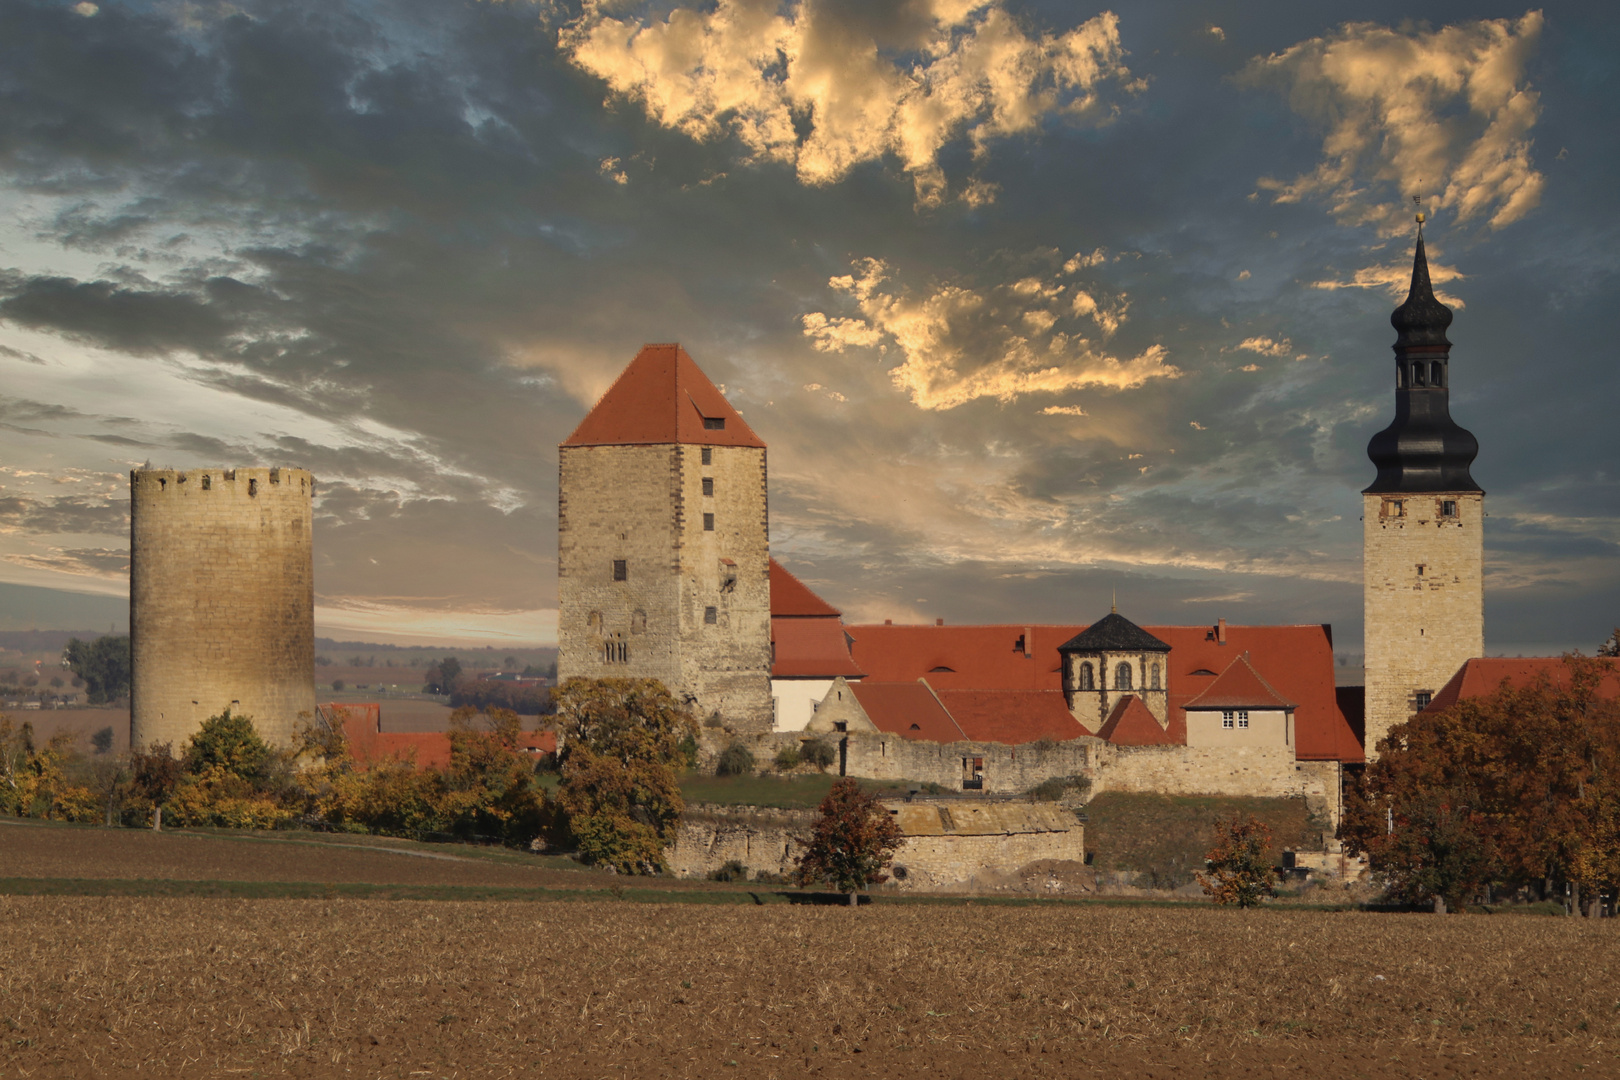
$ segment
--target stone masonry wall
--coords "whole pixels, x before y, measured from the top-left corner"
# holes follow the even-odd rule
[[[1417,693],[1436,694],[1468,659],[1483,655],[1483,495],[1475,492],[1364,496],[1364,632],[1367,756],[1376,757],[1376,744],[1393,727],[1415,715]],[[1446,499],[1457,503],[1458,516],[1448,520],[1439,511]],[[1390,503],[1402,499],[1404,514],[1394,517]]]
[[[734,741],[749,747],[761,767],[769,766],[779,748],[818,737],[842,754],[843,773],[850,776],[937,784],[951,792],[963,792],[964,760],[983,759],[983,788],[975,789],[986,795],[1024,794],[1047,779],[1081,776],[1091,781],[1093,793],[1110,790],[1172,794],[1205,794],[1263,797],[1304,797],[1313,813],[1320,813],[1336,826],[1341,813],[1340,765],[1336,762],[1299,762],[1288,747],[1118,747],[1088,736],[1062,743],[1011,746],[997,743],[959,742],[946,744],[907,740],[891,735],[853,732],[843,738],[794,732],[735,736],[705,730],[700,747],[700,766],[711,768],[718,753]],[[839,772],[837,761],[829,771]]]
[[[559,676],[658,678],[700,718],[715,714],[736,730],[769,730],[772,721],[769,682],[769,587],[764,450],[746,447],[713,447],[706,466],[701,446],[668,444],[648,446],[562,446],[559,459]],[[625,560],[626,580],[613,580],[614,560]],[[714,530],[705,529],[705,514],[713,514]],[[715,622],[707,623],[707,608],[715,609]],[[622,652],[607,645],[622,642]]]
[[[732,860],[743,864],[752,879],[763,873],[791,879],[800,849],[793,837],[807,837],[816,815],[814,811],[697,804],[687,809],[673,842],[666,848],[665,857],[670,871],[681,878],[703,878]],[[1040,860],[1083,861],[1083,828],[1077,820],[1072,830],[1062,832],[999,833],[908,836],[892,859],[892,867],[903,867],[903,874],[894,874],[893,886],[904,890],[929,891],[966,888],[987,871],[1011,872]]]
[[[138,470],[131,472],[131,745],[171,742],[177,751],[207,718],[227,708],[252,717],[261,735],[273,743],[289,744],[299,718],[312,719],[315,706],[312,543],[312,477],[304,469],[204,468],[188,470]]]

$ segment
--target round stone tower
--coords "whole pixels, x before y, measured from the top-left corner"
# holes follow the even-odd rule
[[[203,468],[187,470],[136,470],[131,472],[131,746],[172,743],[176,753],[203,721],[227,708],[252,718],[261,736],[273,744],[288,745],[299,719],[312,720],[315,705],[312,541],[312,477],[306,470],[273,468]]]

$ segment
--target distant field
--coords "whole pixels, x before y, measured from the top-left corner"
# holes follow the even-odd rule
[[[91,749],[90,737],[96,732],[110,726],[114,734],[113,752],[121,752],[128,749],[130,713],[126,707],[24,710],[19,709],[3,710],[18,725],[26,721],[33,725],[37,737],[42,741],[64,731],[79,733],[77,747],[87,754]]]

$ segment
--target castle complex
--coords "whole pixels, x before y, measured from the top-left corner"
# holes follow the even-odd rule
[[[289,744],[299,718],[312,719],[315,706],[312,535],[312,478],[306,470],[273,468],[205,468],[185,471],[144,469],[131,472],[131,746],[170,743],[177,751],[204,721],[226,709],[252,717],[261,735],[273,743]]]
[[[836,739],[840,773],[936,782],[960,790],[1013,793],[1049,777],[1085,774],[1098,789],[1309,796],[1336,819],[1345,766],[1359,767],[1388,730],[1424,708],[1466,661],[1483,652],[1482,492],[1468,474],[1478,443],[1449,418],[1449,310],[1433,296],[1420,231],[1409,297],[1395,313],[1396,418],[1368,447],[1378,471],[1365,499],[1366,689],[1335,687],[1331,628],[1324,626],[1138,626],[1115,610],[1089,625],[926,626],[852,625],[769,557],[765,446],[678,345],[647,345],[559,450],[559,677],[621,675],[660,678],[705,721],[708,743],[743,741],[764,756],[799,740]]]

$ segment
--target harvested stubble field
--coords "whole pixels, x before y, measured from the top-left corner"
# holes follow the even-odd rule
[[[214,1075],[403,1077],[1002,1076],[1247,1077],[1258,1071],[1325,1077],[1615,1076],[1620,936],[1611,920],[1372,914],[1273,909],[1243,913],[1193,905],[1148,908],[1066,903],[918,905],[879,901],[866,907],[732,906],[593,900],[565,903],[0,894],[0,1080],[26,1076]],[[158,866],[213,875],[295,868],[281,859],[365,857],[379,881],[404,873],[442,882],[476,870],[600,883],[600,875],[504,866],[498,858],[451,863],[305,845],[249,844],[225,837],[161,837],[200,853],[193,864],[170,849]],[[0,827],[0,876],[73,870],[73,858],[108,857],[139,833],[74,829]],[[22,855],[25,837],[43,837],[73,856]],[[150,849],[135,846],[113,870],[124,881]],[[262,860],[257,869],[215,861],[228,848]]]

